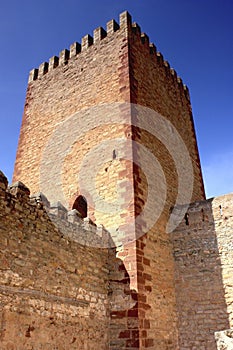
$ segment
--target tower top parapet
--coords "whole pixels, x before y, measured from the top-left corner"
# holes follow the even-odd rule
[[[148,48],[148,51],[152,57],[157,60],[158,64],[164,67],[166,73],[171,75],[174,79],[184,91],[187,98],[189,99],[189,92],[187,86],[183,83],[181,78],[179,77],[174,69],[170,67],[170,64],[164,59],[162,54],[158,51],[154,43],[150,42],[148,35],[142,32],[140,26],[136,22],[132,22],[132,16],[126,11],[121,13],[119,17],[119,24],[113,19],[107,22],[106,29],[99,27],[94,29],[92,37],[90,34],[85,35],[81,40],[81,43],[77,42],[72,43],[69,49],[64,49],[60,52],[58,56],[52,56],[48,61],[44,62],[37,68],[30,70],[29,76],[28,83],[32,83],[32,82],[41,78],[46,74],[52,71],[58,67],[63,66],[68,64],[70,60],[78,55],[83,53],[91,47],[95,46],[109,36],[120,30],[124,30],[126,29],[139,38],[142,44]]]

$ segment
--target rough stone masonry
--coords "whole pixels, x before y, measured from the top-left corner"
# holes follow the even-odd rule
[[[131,15],[125,12],[120,15],[119,24],[113,20],[109,21],[105,30],[99,26],[92,37],[88,35],[83,38],[81,44],[76,43],[30,72],[25,106],[14,172],[13,184],[9,186],[4,174],[0,174],[0,349],[24,350],[29,349],[106,349],[207,350],[232,349],[233,261],[233,194],[206,201],[188,89],[136,23],[132,23]],[[182,160],[182,154],[176,154],[177,143],[171,153],[167,142],[140,126],[140,115],[137,105],[158,114],[168,127],[169,135],[179,134],[188,153],[192,171],[193,184],[189,208],[182,202],[177,204],[177,198],[184,189],[189,175],[187,163],[177,168],[177,158]],[[148,161],[145,168],[140,167],[145,156],[145,148],[159,162],[166,185],[166,199],[163,203],[158,196],[157,205],[162,202],[160,215],[146,232],[147,220],[138,220],[145,207],[150,221],[155,215],[155,206],[146,207],[148,197],[160,183],[159,175],[151,188],[148,180],[154,176],[154,163]],[[56,179],[47,177],[47,186],[55,197],[55,203],[46,198],[47,193],[41,193],[41,165],[44,161],[50,171],[54,170],[64,152],[62,167],[58,166],[59,184],[68,204],[64,206],[56,196]],[[91,203],[85,195],[81,179],[75,176],[83,171],[85,163],[85,181],[94,183],[97,200]],[[64,151],[65,136],[71,140],[77,130],[66,126],[67,120],[74,116],[79,130],[86,130]],[[121,156],[120,147],[109,147],[111,158],[104,160],[105,145],[110,144],[113,138],[128,145],[126,157]],[[118,200],[120,210],[102,213],[98,206],[102,199],[111,204]],[[173,232],[167,233],[166,226],[172,211],[182,220]],[[124,117],[123,122],[115,122],[115,106]],[[99,111],[107,110],[108,122],[103,123]],[[63,134],[56,144],[50,142],[61,130]],[[93,174],[89,171],[100,159],[102,163]],[[121,235],[128,228],[131,238]],[[82,209],[78,204],[82,197]],[[99,149],[99,154],[90,152]]]

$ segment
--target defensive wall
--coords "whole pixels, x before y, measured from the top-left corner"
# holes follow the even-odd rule
[[[215,334],[215,332],[222,331],[233,327],[233,216],[233,193],[203,201],[192,203],[187,212],[184,219],[180,225],[171,235],[173,246],[173,253],[175,264],[175,282],[176,298],[179,330],[180,349],[193,349],[217,349],[215,342],[215,336],[220,338],[223,333]],[[223,347],[222,343],[218,349],[232,349],[232,342],[229,347]],[[229,332],[229,340],[231,337],[231,332]]]
[[[97,227],[87,218],[82,220],[74,209],[70,213],[58,203],[51,206],[42,194],[33,195],[29,198],[30,193],[27,187],[19,182],[7,187],[7,178],[0,171],[0,323],[0,350],[48,349],[87,349],[113,349],[129,347],[139,343],[139,335],[138,324],[134,309],[137,302],[137,293],[129,289],[129,276],[121,260],[116,258],[115,248],[107,247],[109,236],[104,227]]]
[[[156,341],[152,347],[146,333],[140,331],[137,306],[138,296],[137,292],[129,288],[129,276],[121,260],[116,257],[116,251],[111,245],[111,238],[103,227],[97,227],[87,218],[81,220],[75,210],[68,212],[59,204],[50,206],[42,195],[32,195],[29,199],[29,191],[21,182],[7,187],[7,180],[1,172],[0,181],[0,233],[1,246],[0,259],[1,263],[0,278],[0,339],[1,349],[24,350],[34,346],[40,349],[96,349],[97,342],[100,349],[139,349],[140,336],[144,338],[146,348],[156,349]],[[175,265],[174,286],[175,290],[179,341],[177,348],[182,350],[195,349],[231,349],[233,320],[233,210],[233,195],[229,194],[209,200],[192,203],[182,222],[176,230],[170,234]],[[144,327],[150,329],[149,321]],[[109,241],[110,248],[106,247]]]

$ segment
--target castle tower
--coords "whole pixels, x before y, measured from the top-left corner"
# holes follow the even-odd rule
[[[59,57],[55,56],[30,73],[25,106],[15,166],[14,179],[22,181],[35,193],[42,191],[50,201],[60,201],[69,208],[77,209],[83,217],[87,215],[98,224],[102,224],[110,231],[119,256],[123,262],[130,278],[130,289],[136,293],[134,312],[127,315],[128,335],[124,334],[121,340],[129,349],[178,349],[178,338],[172,253],[169,234],[184,216],[184,211],[177,218],[171,209],[178,204],[185,204],[205,198],[203,183],[188,89],[154,46],[136,23],[132,23],[130,14],[123,12],[118,25],[114,20],[108,22],[106,32],[102,27],[95,29],[93,37],[86,35],[81,42],[72,44],[69,50],[62,50]],[[117,325],[111,335],[112,339],[119,339],[123,314],[115,312],[110,316]],[[137,322],[138,333],[132,337],[133,322],[129,322],[130,317]],[[113,341],[111,349],[116,349]]]

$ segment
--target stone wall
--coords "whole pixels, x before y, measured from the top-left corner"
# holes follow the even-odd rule
[[[10,349],[19,350],[35,348],[40,349],[95,349],[96,343],[100,344],[100,349],[108,349],[108,306],[107,294],[108,290],[108,249],[96,249],[76,242],[63,234],[51,220],[42,204],[34,201],[29,201],[29,191],[21,183],[11,187],[6,191],[7,181],[0,173],[0,239],[1,243],[0,260],[0,348],[6,350]],[[89,232],[79,225],[76,235],[85,237]]]
[[[232,247],[233,241],[233,194],[230,194],[205,201],[193,203],[190,207],[181,225],[171,235],[174,248],[175,270],[175,283],[176,297],[179,325],[179,329],[180,349],[185,350],[195,349],[212,350],[217,349],[214,334],[218,334],[217,338],[223,333],[222,331],[233,327],[233,251]],[[219,345],[219,349],[225,349]],[[229,339],[228,343],[232,343]]]
[[[137,322],[133,321],[134,315],[129,312],[135,306],[137,295],[130,290],[128,275],[122,262],[116,258],[115,248],[107,248],[109,236],[103,227],[97,227],[88,219],[81,220],[75,210],[69,213],[59,204],[50,206],[42,194],[29,197],[29,189],[19,182],[7,188],[7,179],[0,171],[0,328],[0,350],[53,349],[78,349],[95,350],[98,343],[98,349],[116,349],[119,344],[123,344],[123,348],[137,338],[136,333],[138,329]],[[115,318],[120,313],[120,324]]]
[[[138,266],[143,265],[137,275],[144,284],[148,299],[143,298],[142,289],[134,290],[130,288],[130,276],[121,259],[116,257],[116,250],[112,246],[111,237],[103,227],[98,227],[88,219],[80,219],[75,209],[69,212],[59,204],[51,206],[41,194],[34,195],[29,198],[29,190],[20,182],[7,187],[7,179],[0,173],[0,335],[0,349],[5,350],[23,350],[35,347],[39,349],[78,349],[95,350],[97,342],[99,349],[135,349],[151,348],[172,349],[177,340],[177,335],[168,328],[166,338],[161,331],[151,335],[162,324],[159,318],[163,312],[162,306],[164,302],[164,318],[167,318],[167,303],[169,299],[165,293],[167,282],[164,287],[156,283],[150,269],[162,257],[154,247],[155,241],[149,236],[144,236],[135,242],[139,253],[137,258]],[[176,231],[170,234],[175,264],[175,297],[174,306],[177,312],[171,320],[176,326],[178,317],[178,340],[177,349],[232,350],[233,309],[233,251],[232,247],[233,237],[233,194],[193,203]],[[154,257],[151,261],[143,255],[144,245],[148,237]],[[167,260],[165,252],[167,244],[157,236],[156,241],[164,250],[163,258]],[[150,310],[157,304],[159,314],[157,318],[150,318]],[[159,288],[156,298],[152,301],[150,295],[155,288]],[[178,213],[182,208],[176,207]]]

